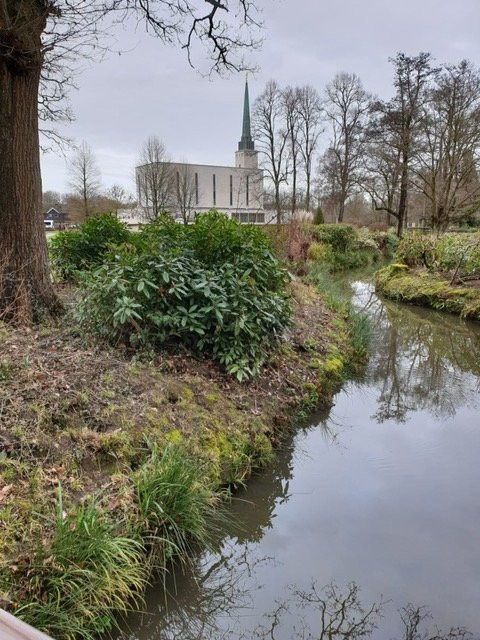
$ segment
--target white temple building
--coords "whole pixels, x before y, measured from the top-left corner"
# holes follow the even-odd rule
[[[139,216],[147,220],[152,218],[159,209],[165,210],[178,219],[186,222],[192,220],[195,214],[215,209],[227,214],[232,218],[247,223],[265,223],[265,214],[263,206],[264,181],[263,170],[258,168],[258,156],[251,133],[250,111],[248,81],[245,83],[242,136],[235,154],[235,166],[206,165],[171,162],[161,162],[138,166],[136,170],[136,176]]]

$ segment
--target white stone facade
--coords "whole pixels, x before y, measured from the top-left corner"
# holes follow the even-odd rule
[[[217,209],[233,218],[243,222],[264,223],[265,218],[263,206],[263,171],[257,168],[233,167],[176,163],[168,163],[168,169],[171,173],[172,191],[171,201],[167,208],[175,217],[182,218],[181,206],[176,202],[176,183],[184,181],[187,171],[191,191],[189,207],[191,214],[205,212],[211,209]],[[140,208],[146,212],[146,218],[150,218],[149,211],[149,204],[143,189],[138,189],[138,201]],[[143,167],[137,167],[137,184],[141,184]]]
[[[204,165],[169,162],[154,163],[137,167],[136,174],[138,204],[146,219],[151,219],[159,209],[166,210],[179,220],[191,221],[196,213],[202,213],[212,209],[216,209],[241,222],[262,224],[266,222],[263,202],[264,186],[263,170],[258,168],[258,153],[255,149],[251,134],[248,83],[245,88],[242,136],[235,154],[235,166]]]

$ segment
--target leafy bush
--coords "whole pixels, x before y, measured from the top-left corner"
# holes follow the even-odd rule
[[[480,275],[480,233],[448,233],[436,238],[432,236],[415,232],[404,235],[397,248],[396,255],[397,260],[411,267],[424,266],[432,271],[449,272],[454,271],[458,268],[458,275],[465,276]]]
[[[355,244],[356,238],[356,232],[353,226],[346,224],[322,224],[313,226],[313,233],[316,239],[331,246],[335,252],[345,252],[351,248]]]
[[[434,248],[435,242],[433,237],[419,232],[406,233],[400,240],[396,252],[396,260],[409,266],[432,266],[434,259]]]
[[[328,263],[332,262],[333,258],[333,254],[331,246],[321,243],[314,242],[309,246],[308,253],[308,259],[317,262],[321,262]]]
[[[272,254],[267,240],[260,230],[239,224],[215,213],[200,216],[190,227],[177,225],[181,232],[172,229],[170,223],[148,226],[139,246],[120,247],[106,257],[105,263],[93,271],[84,275],[85,295],[76,310],[76,317],[84,327],[114,342],[122,341],[132,344],[160,345],[170,340],[179,342],[195,352],[212,356],[240,380],[254,375],[266,358],[271,347],[290,323],[290,308],[285,292],[288,275]]]
[[[121,223],[112,214],[102,214],[86,220],[77,230],[62,231],[50,239],[49,248],[51,264],[56,275],[64,279],[73,279],[78,272],[90,269],[100,264],[110,246],[128,242],[130,234],[125,224]]]

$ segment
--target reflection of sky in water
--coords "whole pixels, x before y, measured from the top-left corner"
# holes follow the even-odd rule
[[[251,482],[246,497],[250,502],[238,502],[233,509],[243,526],[243,533],[235,532],[221,542],[221,553],[203,556],[194,575],[177,576],[178,604],[170,603],[170,613],[166,616],[160,591],[149,592],[148,616],[130,619],[131,638],[249,638],[252,631],[288,592],[289,584],[307,588],[312,579],[323,585],[334,579],[339,586],[354,580],[362,587],[361,597],[366,603],[383,597],[391,602],[385,606],[385,617],[375,638],[390,638],[399,631],[396,609],[409,602],[430,607],[438,626],[465,625],[475,632],[480,631],[479,479],[480,423],[478,404],[480,357],[480,330],[449,316],[391,304],[384,306],[371,296],[371,289],[357,285],[356,306],[367,307],[376,324],[373,351],[363,382],[350,382],[336,397],[330,416],[317,420],[324,426],[298,433],[280,455],[277,466]],[[293,602],[276,638],[292,638],[292,623],[298,613]],[[316,617],[304,612],[314,632]]]

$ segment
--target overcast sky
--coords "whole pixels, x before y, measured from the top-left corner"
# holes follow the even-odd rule
[[[77,79],[78,90],[71,94],[71,104],[77,120],[64,131],[77,142],[86,141],[95,151],[105,188],[119,183],[133,193],[134,167],[141,144],[150,135],[156,134],[162,139],[174,159],[207,164],[231,165],[241,132],[244,75],[208,80],[190,68],[182,50],[167,47],[140,31],[117,34],[117,44],[126,52],[120,56],[112,53],[103,63],[90,65]],[[457,62],[465,57],[480,65],[480,0],[257,0],[264,9],[264,45],[254,56],[260,71],[249,79],[252,102],[271,77],[283,84],[311,84],[321,92],[325,84],[339,71],[357,72],[368,90],[386,98],[392,93],[392,72],[388,58],[400,50],[412,55],[429,50],[439,62]],[[63,192],[68,190],[67,160],[59,154],[51,153],[42,156],[43,188]]]

